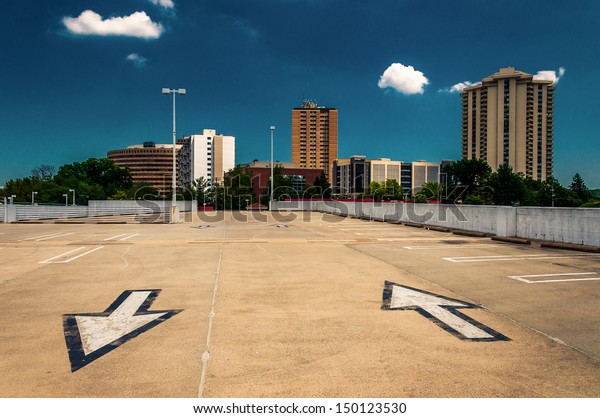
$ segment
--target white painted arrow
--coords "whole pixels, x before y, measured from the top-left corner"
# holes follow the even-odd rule
[[[497,340],[498,337],[490,334],[472,323],[456,315],[452,310],[462,308],[473,308],[474,305],[456,300],[441,297],[428,293],[389,283],[387,284],[392,286],[391,298],[389,302],[389,309],[409,309],[422,310],[467,339],[488,340]]]
[[[167,314],[169,312],[147,313],[135,314],[143,303],[150,295],[152,291],[134,291],[108,316],[89,316],[79,315],[75,316],[80,335],[83,350],[85,355],[87,355],[134,331]]]

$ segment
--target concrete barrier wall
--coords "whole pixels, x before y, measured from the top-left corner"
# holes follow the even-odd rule
[[[136,201],[89,201],[87,206],[55,206],[37,205],[33,206],[25,205],[6,205],[3,212],[2,221],[13,222],[29,220],[57,219],[78,218],[100,216],[123,215],[164,214],[169,221],[170,215],[171,201],[150,201],[138,200]],[[178,201],[177,204],[180,212],[190,212],[195,206],[195,201]]]
[[[577,244],[582,244],[600,246],[600,209],[594,208],[545,208],[521,207],[517,209],[517,236],[525,238]]]
[[[408,222],[481,232],[503,237],[517,237],[529,239],[600,246],[600,210],[592,208],[560,208],[484,206],[429,204],[367,202],[335,201],[302,201],[300,202],[276,202],[275,208],[279,210],[293,210],[316,211],[346,216],[351,216],[391,222]]]

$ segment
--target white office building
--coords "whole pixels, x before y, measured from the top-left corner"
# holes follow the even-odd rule
[[[208,129],[204,129],[202,134],[198,134],[185,137],[179,141],[182,146],[179,156],[178,168],[180,173],[179,180],[179,187],[189,188],[193,180],[203,177],[208,180],[213,184],[219,184],[223,182],[224,174],[235,167],[235,137],[217,134],[215,130]]]

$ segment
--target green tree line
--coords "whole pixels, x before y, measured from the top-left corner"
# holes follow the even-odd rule
[[[584,206],[593,207],[598,204],[579,173],[574,174],[570,187],[563,187],[553,176],[543,181],[526,177],[521,173],[514,172],[510,165],[502,165],[494,172],[484,160],[470,160],[464,159],[452,163],[444,167],[441,178],[442,182],[439,186],[441,190],[439,194],[445,202],[460,202],[466,204],[539,206],[573,207]]]
[[[73,204],[71,190],[75,191],[75,204],[81,205],[86,204],[88,200],[111,200],[133,199],[142,195],[158,196],[157,191],[146,183],[134,183],[129,169],[119,167],[111,160],[107,158],[91,158],[81,162],[77,162],[63,165],[57,170],[48,165],[39,166],[32,170],[31,176],[24,178],[12,179],[6,182],[4,188],[0,190],[0,196],[9,198],[14,196],[13,202],[30,202],[35,191],[35,202],[50,204],[66,204]]]

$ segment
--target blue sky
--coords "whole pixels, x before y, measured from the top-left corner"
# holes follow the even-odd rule
[[[300,105],[303,97],[316,99],[320,105],[339,108],[339,157],[361,154],[371,158],[386,157],[405,161],[459,159],[461,147],[461,106],[459,93],[449,93],[452,86],[465,81],[476,82],[508,65],[532,74],[545,70],[556,75],[564,67],[555,95],[555,176],[566,186],[577,171],[591,188],[600,188],[600,113],[596,98],[600,96],[597,70],[600,66],[600,1],[498,1],[308,0],[79,0],[33,1],[2,1],[0,17],[0,184],[11,178],[28,176],[39,164],[60,165],[93,157],[105,157],[107,151],[146,141],[171,143],[171,99],[161,94],[162,87],[186,88],[188,94],[177,98],[178,136],[201,132],[206,127],[236,138],[236,163],[269,158],[269,125],[275,125],[275,158],[283,162],[291,159],[291,109]]]

